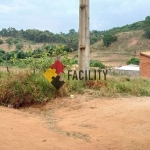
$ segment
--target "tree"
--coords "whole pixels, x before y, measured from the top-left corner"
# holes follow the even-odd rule
[[[3,44],[3,40],[1,38],[0,40],[0,44]]]
[[[3,37],[7,37],[8,36],[8,32],[7,29],[4,28],[1,30],[1,34]]]
[[[13,39],[11,38],[7,38],[6,41],[7,44],[10,51],[10,47],[11,47],[13,43]]]
[[[0,50],[0,63],[4,62],[3,61],[3,58],[5,54],[5,51],[1,49]]]
[[[70,29],[69,32],[69,34],[75,34],[76,33],[75,29]]]
[[[149,27],[150,25],[150,16],[147,16],[145,19],[144,23],[144,27]]]
[[[150,27],[147,27],[143,30],[145,31],[145,35],[149,40],[150,38]]]
[[[44,48],[50,57],[53,53],[53,51],[55,47],[51,45],[44,45]]]
[[[117,41],[117,36],[115,35],[109,34],[105,34],[103,38],[103,40],[104,46],[108,47],[110,44],[116,41]]]
[[[21,50],[23,48],[23,44],[20,42],[16,44],[16,48],[17,50]]]
[[[147,16],[145,19],[144,23],[144,27],[145,35],[149,40],[150,38],[150,16]]]

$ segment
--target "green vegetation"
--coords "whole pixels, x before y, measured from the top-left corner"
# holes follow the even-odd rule
[[[68,58],[68,54],[65,50],[65,47],[61,45],[57,46],[54,46],[46,45],[41,48],[42,49],[38,48],[33,51],[23,51],[19,50],[8,52],[7,53],[7,64],[10,68],[11,67],[28,68],[32,70],[35,74],[36,71],[44,71],[48,68],[49,68],[52,63],[52,61],[56,60],[56,56],[59,55],[63,56],[62,59],[63,64],[65,65],[74,64],[72,63],[76,60]],[[4,51],[2,50],[0,50],[0,66],[5,66],[5,62],[6,56]],[[50,48],[47,48],[48,47]]]
[[[140,61],[140,59],[138,58],[133,58],[135,57],[132,58],[125,63],[128,65],[130,64],[139,65]]]
[[[100,62],[95,60],[91,60],[90,63],[90,67],[99,67],[99,69],[104,69],[105,67],[105,65]]]
[[[9,50],[12,45],[13,43],[13,38],[10,37],[6,39],[6,43],[8,44]]]
[[[65,85],[58,91],[43,77],[43,73],[50,67],[55,60],[57,55],[61,55],[63,63],[68,66],[66,68],[70,66],[71,68],[71,64],[76,63],[76,60],[72,60],[68,58],[68,55],[66,51],[64,51],[64,46],[59,46],[55,47],[52,52],[49,46],[45,48],[43,52],[39,49],[35,50],[37,51],[29,52],[17,51],[8,53],[9,63],[10,66],[15,66],[24,68],[23,70],[15,71],[17,73],[14,73],[11,70],[9,74],[6,72],[0,72],[0,103],[3,105],[13,104],[13,106],[17,108],[19,107],[28,106],[34,104],[41,103],[45,103],[53,98],[57,96],[69,95],[71,93],[83,93],[87,90],[91,89],[94,95],[111,97],[116,96],[119,94],[123,95],[122,94],[138,96],[150,96],[150,81],[148,80],[138,78],[134,79],[125,77],[118,77],[107,76],[107,80],[103,80],[90,81],[86,81],[68,80],[65,73],[63,79],[65,81]],[[94,67],[105,68],[105,67],[101,62],[97,61],[91,61],[90,65]],[[5,56],[4,50],[0,50],[1,55]]]
[[[108,87],[109,91],[110,91],[114,93],[119,93],[131,95],[138,96],[150,96],[150,80],[148,80],[140,78],[135,78],[131,79],[126,77],[120,77],[116,78],[108,79],[109,89]]]
[[[67,77],[64,77],[65,83],[65,85],[58,91],[43,77],[42,72],[39,72],[35,74],[31,73],[30,70],[25,70],[23,71],[19,71],[19,73],[12,73],[8,74],[6,73],[0,72],[0,103],[3,105],[13,104],[16,108],[20,107],[27,106],[34,104],[45,103],[56,97],[72,93],[82,93],[86,92],[87,93],[89,91],[89,94],[93,94],[93,96],[97,96],[114,97],[121,95],[145,96],[150,96],[150,80],[142,79],[138,78],[116,77],[109,76],[106,81],[103,80],[89,81],[67,80]]]
[[[21,40],[31,41],[34,43],[55,43],[63,45],[67,46],[66,47],[66,51],[69,52],[76,51],[78,48],[78,32],[77,32],[73,29],[69,30],[69,32],[67,33],[63,33],[55,34],[47,30],[43,31],[42,31],[35,29],[30,29],[26,30],[20,29],[22,30],[17,30],[14,28],[11,27],[7,29],[5,28],[3,28],[0,32],[0,36],[5,37],[10,37],[16,39],[12,42],[15,44],[17,44],[16,47],[17,49],[21,49],[23,48]],[[128,25],[128,24],[122,27],[116,27],[106,31],[100,31],[94,30],[90,32],[90,43],[93,44],[103,39],[105,47],[106,46],[108,46],[113,42],[117,40],[116,34],[123,32],[133,31],[138,30],[144,30],[145,32],[145,36],[148,38],[150,38],[150,20],[150,16],[147,16],[144,21],[135,22],[135,23]]]
[[[105,45],[107,48],[110,44],[116,41],[117,41],[117,36],[109,34],[105,34],[103,38],[104,47]]]
[[[149,40],[150,38],[150,27],[146,27],[148,28],[145,28],[144,32],[145,30],[145,35]]]
[[[53,56],[60,53],[61,52],[62,54],[66,52],[66,51],[65,47],[60,45],[58,46],[49,45],[45,45],[41,48],[37,48],[33,51],[27,51],[17,50],[9,52],[7,52],[7,58],[11,64],[12,61],[10,60],[20,59],[35,58],[41,58],[44,56],[42,55],[49,56]],[[5,59],[5,54],[4,50],[0,50],[1,56],[0,54],[0,59],[5,60],[6,58]]]
[[[0,96],[0,103],[4,105],[10,104],[14,105],[14,107],[28,106],[35,103],[41,103],[46,102],[52,98],[55,97],[57,92],[52,85],[48,83],[41,74],[33,74],[27,71],[26,72],[17,74],[12,74],[0,73],[0,91],[1,89]]]
[[[124,26],[120,27],[115,27],[111,29],[110,29],[106,32],[109,32],[111,34],[115,34],[123,32],[127,32],[131,31],[142,30],[144,29],[144,21],[138,21],[140,22],[136,22],[132,24],[128,25],[128,24]]]
[[[16,44],[16,50],[21,50],[23,47],[23,43],[19,43],[21,42],[17,43]]]
[[[5,53],[5,51],[0,49],[0,64],[2,64],[4,62],[3,57]]]
[[[150,16],[147,16],[145,19],[144,23],[144,27],[145,35],[149,40],[150,38]]]
[[[32,104],[43,103],[49,101],[53,98],[63,95],[69,95],[73,93],[83,93],[88,91],[95,96],[100,96],[112,97],[120,95],[146,96],[150,96],[150,80],[143,79],[139,78],[132,78],[120,76],[116,77],[108,75],[107,80],[103,80],[102,76],[102,80],[90,81],[85,81],[67,80],[67,76],[65,73],[63,78],[65,82],[64,86],[58,91],[43,77],[43,73],[49,68],[56,59],[56,56],[61,55],[63,64],[66,65],[66,69],[70,68],[72,64],[76,64],[78,63],[76,59],[72,59],[68,57],[69,53],[77,50],[78,46],[78,33],[73,29],[69,30],[69,33],[65,34],[66,33],[55,34],[49,31],[31,30],[19,30],[19,31],[14,28],[10,28],[6,29],[3,28],[0,32],[1,37],[7,37],[6,42],[10,51],[13,44],[16,46],[16,51],[11,51],[5,52],[4,50],[0,50],[0,66],[6,66],[8,71],[8,66],[14,68],[15,66],[18,70],[14,72],[10,68],[9,73],[5,72],[0,72],[0,104],[5,105],[12,104],[16,107],[28,106]],[[91,45],[102,39],[103,41],[102,47],[108,49],[112,42],[115,42],[117,39],[116,33],[138,30],[144,30],[146,38],[150,38],[149,34],[150,22],[150,17],[148,16],[145,20],[121,27],[114,28],[106,31],[100,31],[94,30],[90,32]],[[24,45],[24,41],[36,43],[43,43],[43,47],[34,49],[32,50],[31,46],[27,51],[23,51]],[[100,61],[92,60],[91,59],[90,64],[91,67],[97,67],[101,69],[107,68]],[[129,64],[134,64],[139,65],[139,58],[132,58],[126,62]],[[22,68],[24,69],[18,69],[18,67]],[[103,43],[105,47],[103,47]],[[131,39],[131,33],[130,36]]]
[[[43,73],[50,67],[56,58],[57,54],[63,56],[67,63],[68,60],[69,62],[69,58],[67,58],[67,54],[66,53],[63,49],[65,47],[61,46],[57,46],[53,51],[53,53],[50,58],[48,55],[49,53],[46,51],[40,53],[42,57],[36,58],[33,57],[38,53],[33,52],[33,53],[28,52],[18,51],[8,53],[8,54],[12,54],[13,58],[9,56],[9,65],[25,68],[21,71],[22,70],[15,71],[20,73],[13,73],[14,71],[9,71],[9,74],[5,72],[0,72],[0,92],[1,90],[0,97],[0,103],[4,105],[12,104],[13,106],[19,108],[17,107],[27,106],[35,103],[42,103],[46,102],[59,95],[60,93],[43,77]],[[3,52],[1,49],[1,54],[3,54]],[[20,57],[23,58],[24,56],[24,59],[20,59]],[[32,56],[30,57],[25,57],[27,56]]]
[[[150,96],[150,80],[148,80],[140,78],[130,78],[121,76],[119,77],[114,77],[110,76],[112,77],[107,78],[107,81],[99,80],[101,81],[90,81],[86,82],[86,86],[91,89],[94,89],[93,94],[98,96],[115,97],[119,95],[125,95],[142,96]]]
[[[3,44],[3,40],[1,38],[0,40],[0,44]]]
[[[73,50],[77,50],[78,46],[78,33],[73,29],[69,30],[69,33],[66,34],[61,32],[60,34],[55,34],[47,30],[43,31],[38,30],[34,29],[30,29],[26,30],[25,31],[21,29],[22,30],[17,30],[14,28],[11,27],[7,29],[3,28],[0,32],[0,35],[3,37],[10,37],[15,38],[14,43],[16,44],[20,42],[20,39],[25,39],[23,40],[31,41],[35,43],[56,43],[66,45],[67,49],[65,50],[70,51],[73,49]]]

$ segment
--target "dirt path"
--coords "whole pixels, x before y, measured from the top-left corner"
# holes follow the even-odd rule
[[[81,96],[79,95],[73,99],[67,98],[58,99],[42,107],[28,108],[21,110],[16,110],[3,107],[0,107],[0,150],[78,150],[145,150],[150,150],[150,98],[145,97],[141,98],[134,97],[128,98],[105,99],[99,98],[93,98],[89,96]]]

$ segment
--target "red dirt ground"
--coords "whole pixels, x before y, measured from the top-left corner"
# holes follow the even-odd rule
[[[53,101],[49,103],[44,106],[38,106],[16,110],[9,108],[4,107],[0,107],[0,150],[78,150],[146,150],[150,150],[150,98],[148,97],[112,98],[114,99],[106,98],[93,98],[93,96],[85,95],[79,95],[74,98],[60,98]]]

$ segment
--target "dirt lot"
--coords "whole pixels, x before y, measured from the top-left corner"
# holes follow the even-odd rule
[[[0,150],[150,150],[150,98],[146,97],[115,98],[111,99],[101,98],[92,98],[92,96],[86,95],[79,95],[74,98],[63,98],[57,99],[50,103],[44,106],[35,106],[35,107],[16,110],[10,108],[0,107]]]

